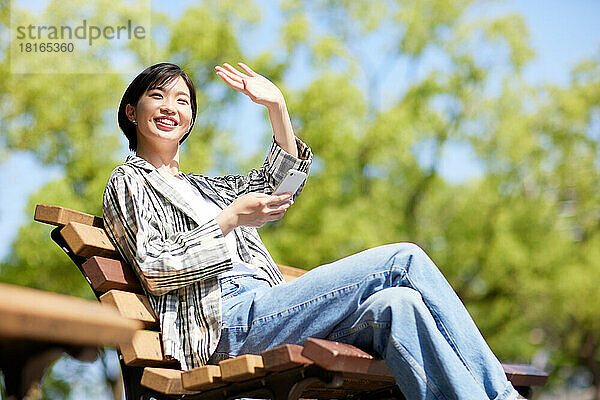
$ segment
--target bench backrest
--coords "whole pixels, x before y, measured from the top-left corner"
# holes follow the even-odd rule
[[[178,367],[178,363],[165,359],[161,344],[160,329],[156,316],[143,292],[140,282],[130,266],[124,262],[104,231],[102,218],[67,208],[43,204],[37,204],[34,220],[56,226],[51,235],[53,239],[77,265],[91,287],[99,301],[115,307],[121,315],[143,322],[143,329],[137,331],[130,343],[119,346],[123,362],[128,366],[167,366]]]

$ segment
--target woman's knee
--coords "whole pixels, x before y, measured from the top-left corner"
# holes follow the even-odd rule
[[[372,306],[377,309],[383,314],[385,314],[391,318],[395,312],[405,313],[409,310],[419,309],[425,306],[421,294],[415,289],[408,287],[389,287],[378,292],[372,295],[369,300],[372,300]]]
[[[405,258],[405,259],[430,261],[431,259],[423,249],[418,245],[414,243],[410,242],[398,242],[400,243],[395,243],[384,246],[391,256],[399,258]]]
[[[398,329],[402,330],[407,329],[412,330],[416,329],[418,324],[425,320],[429,320],[431,315],[421,295],[417,290],[407,287],[392,287],[381,291],[382,296],[381,303],[382,309],[381,317],[390,322],[390,329],[397,331]]]

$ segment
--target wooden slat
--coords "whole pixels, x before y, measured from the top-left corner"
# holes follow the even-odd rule
[[[138,330],[134,335],[131,341],[119,346],[125,364],[129,366],[167,366],[177,364],[177,360],[169,360],[165,359],[161,342],[161,336],[159,332],[144,330]]]
[[[158,321],[147,297],[143,295],[119,290],[110,290],[110,291],[100,296],[99,300],[103,303],[116,308],[123,317],[129,318],[141,321],[144,325],[145,328],[151,329],[158,328]]]
[[[386,376],[393,376],[386,367],[385,362],[381,359],[375,359],[373,356],[354,346],[342,343],[313,338],[308,338],[302,351],[302,355],[312,360],[318,365],[331,371]]]
[[[277,265],[281,272],[286,282],[288,282],[302,275],[307,271],[299,268],[293,267],[288,266],[280,264],[277,264]]]
[[[184,388],[188,390],[202,391],[222,386],[228,383],[221,380],[221,370],[219,366],[215,365],[206,365],[201,367],[195,368],[188,371],[184,371],[182,377],[182,383]]]
[[[136,330],[141,328],[141,323],[121,317],[116,311],[97,302],[69,296],[6,284],[0,282],[0,336],[4,337],[21,338],[80,345],[112,345],[129,341],[133,336]]]
[[[110,258],[118,258],[119,255],[103,229],[75,222],[70,222],[60,230],[61,235],[65,240],[69,247],[76,255],[84,257],[98,256],[102,256]]]
[[[58,226],[62,226],[66,225],[70,222],[75,222],[96,227],[103,228],[103,219],[99,217],[64,207],[45,204],[38,204],[35,209],[34,220],[40,222]]]
[[[268,371],[281,371],[305,365],[313,364],[313,361],[303,356],[302,354],[303,347],[298,345],[290,344],[284,344],[264,352],[261,354],[263,359],[264,368]]]
[[[182,385],[182,371],[177,370],[151,367],[146,367],[143,372],[141,381],[141,385],[161,393],[168,395],[174,395],[193,394],[196,392],[185,390]]]
[[[262,376],[266,374],[266,370],[264,369],[262,357],[259,355],[247,354],[230,359],[224,360],[219,363],[221,370],[221,379],[224,381],[229,381],[233,382],[246,380],[252,378]]]
[[[545,372],[529,365],[509,364],[502,364],[503,367],[509,381],[515,386],[544,386],[548,378],[548,374]]]
[[[98,292],[107,292],[113,289],[135,292],[141,292],[142,288],[137,277],[128,264],[124,263],[123,261],[96,256],[92,256],[82,264],[83,270],[88,279],[93,289]]]

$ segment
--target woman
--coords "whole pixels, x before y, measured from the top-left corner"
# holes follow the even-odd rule
[[[290,168],[308,173],[312,156],[310,149],[294,135],[283,96],[277,87],[242,63],[237,64],[242,72],[228,64],[215,67],[215,72],[225,83],[268,109],[274,135],[270,150],[262,167],[243,176],[235,175],[213,178],[179,171],[179,146],[189,135],[196,117],[195,89],[189,77],[176,65],[163,63],[146,68],[127,88],[119,109],[119,124],[129,141],[129,147],[136,152],[111,173],[104,195],[104,217],[106,230],[124,258],[134,267],[160,320],[165,354],[179,360],[183,370],[246,353],[257,354],[283,343],[303,344],[307,337],[324,338],[352,344],[383,357],[402,391],[408,399],[515,399],[517,394],[461,302],[435,265],[420,248],[412,244],[394,244],[373,248],[312,270],[286,284],[255,229],[268,221],[280,219],[298,196],[302,187],[295,194],[271,195]]]

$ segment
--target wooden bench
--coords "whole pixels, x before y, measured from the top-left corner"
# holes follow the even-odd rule
[[[208,365],[187,371],[180,370],[179,362],[165,359],[161,344],[160,331],[156,317],[134,272],[121,258],[104,231],[102,218],[58,206],[37,204],[34,220],[57,226],[51,233],[52,238],[78,266],[100,302],[112,305],[121,315],[141,322],[144,329],[138,330],[131,341],[118,347],[126,395],[127,399],[176,398],[211,400],[250,396],[277,399],[297,399],[301,398],[332,399],[350,398],[355,399],[404,399],[383,361],[353,346],[310,337],[303,346],[289,344],[276,347],[259,355],[249,354],[222,361],[217,365]],[[509,379],[521,394],[528,396],[532,386],[543,386],[548,375],[530,366],[505,364],[504,368]],[[303,270],[279,265],[287,282],[303,274]]]

